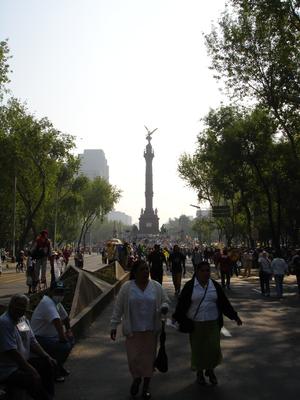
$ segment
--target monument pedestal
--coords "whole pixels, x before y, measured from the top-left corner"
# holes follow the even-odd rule
[[[147,235],[150,234],[158,234],[159,232],[159,219],[156,213],[155,214],[153,210],[145,210],[143,213],[143,209],[140,217],[139,220],[140,233]]]
[[[148,143],[144,152],[144,157],[146,162],[145,185],[145,210],[141,209],[141,215],[139,219],[139,234],[142,236],[151,235],[155,235],[159,234],[159,222],[158,213],[157,209],[153,210],[153,178],[152,163],[154,156],[154,152],[151,143],[152,135],[156,130],[156,129],[151,132],[145,127],[148,133],[147,137]]]

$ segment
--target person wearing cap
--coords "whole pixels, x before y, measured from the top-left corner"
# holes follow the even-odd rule
[[[70,326],[70,322],[66,311],[61,303],[64,297],[65,289],[64,285],[62,281],[53,282],[53,283],[48,294],[44,296],[34,311],[31,320],[32,329],[40,345],[57,361],[56,378],[56,382],[63,382],[69,373],[64,367],[64,364],[68,357],[74,345],[74,338]]]
[[[10,300],[7,311],[0,316],[0,383],[5,385],[8,390],[8,398],[14,395],[13,391],[16,389],[23,389],[33,400],[49,400],[54,398],[54,368],[56,363],[54,359],[40,346],[35,337],[29,322],[25,315],[29,302],[28,297],[21,294],[16,294]]]
[[[31,250],[32,256],[36,261],[35,270],[35,289],[39,282],[46,287],[46,275],[47,263],[48,257],[52,263],[53,261],[51,257],[52,255],[52,246],[50,241],[48,237],[48,230],[43,230],[37,237],[35,241]],[[39,278],[41,274],[41,279]],[[52,268],[51,271],[52,273]]]

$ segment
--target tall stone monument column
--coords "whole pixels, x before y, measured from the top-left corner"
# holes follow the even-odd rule
[[[159,234],[159,219],[157,213],[157,208],[154,212],[153,207],[153,175],[152,164],[154,156],[153,149],[151,143],[152,135],[156,129],[151,132],[146,128],[148,133],[146,137],[148,143],[144,152],[144,157],[146,162],[145,185],[145,210],[141,209],[141,215],[139,219],[139,230],[141,235],[155,234]]]

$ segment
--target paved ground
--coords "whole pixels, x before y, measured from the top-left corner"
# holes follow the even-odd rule
[[[220,385],[216,387],[199,387],[195,382],[195,376],[189,367],[189,353],[188,336],[167,327],[167,351],[169,358],[169,372],[165,374],[156,373],[152,385],[153,399],[192,400],[196,399],[225,400],[295,400],[299,398],[300,382],[299,378],[300,366],[300,300],[296,294],[296,288],[291,277],[285,288],[287,294],[284,299],[262,298],[257,290],[259,286],[257,278],[235,278],[229,296],[244,322],[243,327],[238,327],[232,322],[227,320],[225,324],[232,336],[222,338],[222,345],[224,360],[217,370]],[[120,335],[116,343],[109,340],[109,321],[113,305],[110,304],[91,327],[87,336],[76,345],[67,363],[72,372],[64,384],[57,385],[57,400],[64,400],[68,398],[75,400],[90,400],[107,399],[114,400],[129,399],[128,390],[131,380],[127,366],[124,344],[124,340]],[[175,303],[170,277],[166,277],[164,285],[172,300],[173,308]]]

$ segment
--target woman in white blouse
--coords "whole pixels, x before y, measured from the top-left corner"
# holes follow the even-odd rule
[[[130,390],[131,396],[136,396],[139,391],[139,387],[143,378],[143,399],[150,399],[151,397],[149,390],[150,381],[153,374],[153,368],[156,355],[157,343],[158,334],[161,328],[161,314],[166,314],[168,311],[168,298],[163,288],[158,282],[149,279],[149,266],[143,261],[138,261],[133,264],[131,275],[131,279],[123,285],[119,293],[115,304],[111,321],[111,339],[116,340],[117,327],[122,321],[123,333],[126,337],[126,348],[129,367],[133,380]]]
[[[179,327],[185,325],[191,328],[185,331],[190,333],[191,356],[191,368],[197,372],[197,379],[199,384],[206,385],[206,381],[203,372],[208,376],[210,383],[214,385],[218,384],[214,371],[215,367],[220,364],[222,357],[220,342],[220,330],[223,324],[223,314],[232,320],[236,321],[238,325],[242,325],[242,321],[231,305],[221,287],[217,282],[210,278],[210,267],[208,262],[202,261],[198,266],[192,279],[186,283],[181,293],[173,318],[179,323]]]

